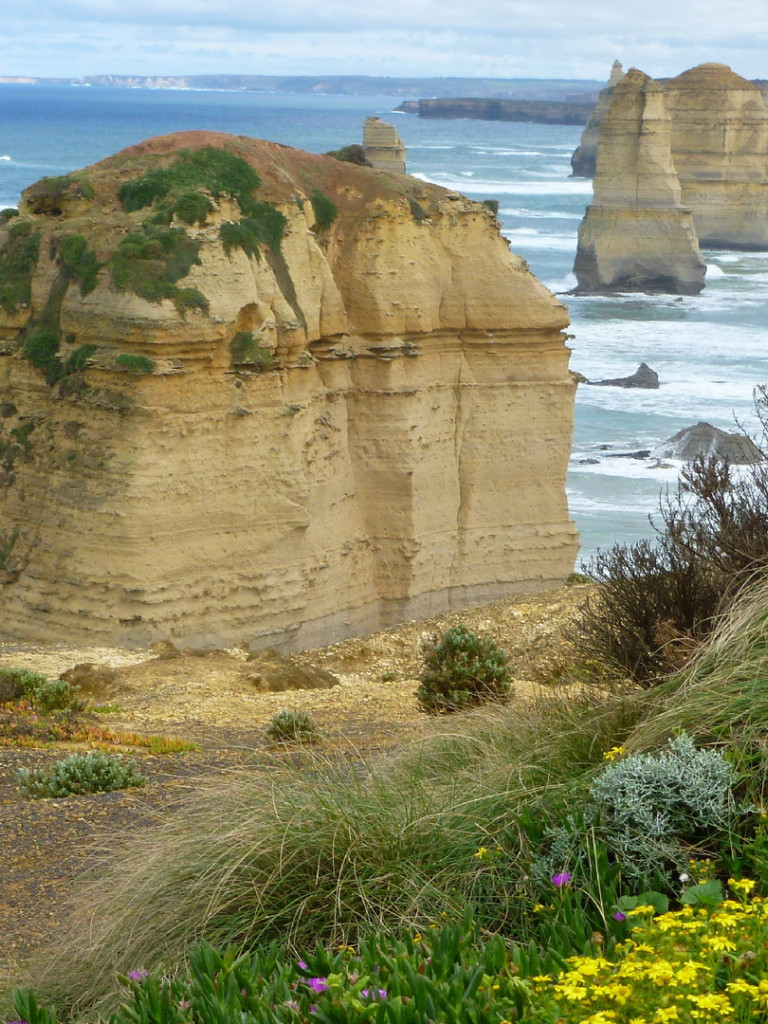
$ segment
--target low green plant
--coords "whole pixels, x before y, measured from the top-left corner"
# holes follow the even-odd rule
[[[327,196],[320,191],[315,189],[310,197],[311,204],[315,219],[316,225],[319,230],[326,230],[332,226],[338,214],[338,209],[335,203]]]
[[[82,296],[86,296],[96,288],[99,271],[103,265],[99,260],[95,251],[89,248],[85,237],[79,234],[72,234],[63,236],[59,244],[59,260],[68,277],[78,282]]]
[[[27,204],[33,213],[54,216],[58,216],[62,213],[64,198],[91,200],[95,198],[95,190],[87,177],[80,172],[61,176],[46,177],[35,183],[25,190],[24,197]]]
[[[312,744],[317,742],[320,738],[320,730],[318,724],[312,715],[304,711],[296,710],[282,709],[271,718],[266,730],[267,737],[274,742],[285,743]]]
[[[420,223],[427,219],[427,213],[421,205],[415,198],[410,198],[409,203],[411,214],[416,222]]]
[[[241,248],[246,254],[259,260],[261,256],[260,245],[265,244],[275,251],[279,250],[285,227],[287,222],[283,214],[268,204],[254,204],[253,217],[244,217],[238,221],[223,221],[218,234],[228,257],[234,248]]]
[[[180,316],[184,318],[187,312],[194,309],[207,313],[209,309],[209,300],[196,287],[186,287],[182,288],[176,288],[171,298],[176,309]]]
[[[365,155],[365,150],[363,146],[359,144],[352,144],[340,148],[340,149],[326,152],[325,155],[340,161],[354,164],[360,166],[372,166]]]
[[[275,361],[273,353],[269,349],[262,347],[252,332],[242,331],[236,333],[230,343],[231,364],[233,367],[244,366],[260,371],[267,371],[275,368]]]
[[[194,191],[188,191],[179,196],[173,207],[173,212],[180,220],[189,225],[199,224],[204,225],[208,216],[214,209],[214,204],[205,194]]]
[[[498,200],[492,199],[486,199],[482,201],[482,205],[488,209],[494,216],[497,216],[499,211],[499,204]]]
[[[98,350],[98,345],[91,343],[86,343],[73,350],[67,358],[64,367],[66,373],[71,373],[84,368],[87,362]]]
[[[76,753],[65,759],[55,762],[51,768],[28,769],[24,768],[17,770],[17,782],[21,793],[29,799],[62,798],[74,795],[90,794],[144,786],[147,780],[138,772],[136,763],[119,755],[111,755],[96,751],[83,754]]]
[[[165,227],[145,221],[140,229],[133,230],[124,237],[112,255],[112,274],[115,287],[122,291],[131,291],[150,302],[159,302],[164,298],[173,299],[178,293],[177,282],[188,275],[193,265],[200,263],[199,251],[201,242],[191,238],[183,227]]]
[[[8,229],[6,240],[0,249],[0,305],[8,312],[13,312],[20,306],[29,304],[31,296],[31,283],[32,273],[39,255],[40,233],[34,230],[28,221],[12,223]]]
[[[34,366],[47,371],[55,359],[59,349],[61,336],[58,326],[51,323],[44,322],[32,328],[27,335],[22,347],[22,353]]]
[[[23,697],[29,700],[40,713],[47,714],[56,711],[82,710],[83,704],[79,697],[79,688],[63,680],[58,679],[52,680],[46,676],[28,669],[14,668],[0,669],[0,685],[16,695],[9,698]]]
[[[4,225],[14,218],[19,216],[19,212],[17,208],[6,207],[0,211],[0,226]]]
[[[115,362],[116,365],[127,370],[132,373],[139,374],[152,374],[156,368],[156,364],[153,360],[146,356],[126,353],[122,353],[116,357]]]
[[[451,712],[492,700],[508,696],[511,690],[510,677],[507,655],[491,638],[479,636],[462,624],[449,629],[441,636],[435,636],[423,645],[423,664],[417,698],[423,710],[430,712]]]

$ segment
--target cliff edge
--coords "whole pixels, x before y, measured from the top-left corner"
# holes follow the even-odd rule
[[[80,172],[40,182],[26,191],[17,216],[4,215],[0,235],[0,599],[5,636],[59,640],[82,636],[117,644],[144,644],[163,637],[198,646],[240,640],[297,649],[547,584],[570,572],[578,545],[563,489],[572,425],[574,386],[568,371],[565,310],[510,251],[491,212],[461,195],[416,181],[255,140],[194,131],[150,140]]]

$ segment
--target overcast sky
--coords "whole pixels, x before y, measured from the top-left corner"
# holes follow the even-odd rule
[[[349,0],[24,0],[16,0],[3,18],[0,75],[73,76],[104,74],[174,75],[212,73],[311,75],[345,74],[606,79],[614,58],[657,77],[676,74],[703,61],[722,61],[747,78],[768,77],[768,0],[637,0],[629,5],[601,0]]]

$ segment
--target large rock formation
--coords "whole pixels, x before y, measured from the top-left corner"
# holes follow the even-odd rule
[[[4,635],[58,640],[86,634],[109,642],[142,644],[162,637],[198,646],[237,638],[287,648],[326,642],[401,620],[550,584],[571,570],[578,544],[563,490],[575,397],[565,342],[566,311],[509,249],[486,207],[434,186],[266,143],[208,133],[186,133],[145,142],[82,172],[27,189],[18,217],[0,227],[0,597]]]
[[[595,173],[598,143],[601,125],[609,109],[614,88],[625,75],[621,64],[617,59],[613,65],[607,86],[599,93],[598,101],[589,116],[578,146],[571,157],[572,177],[593,178]]]
[[[368,164],[374,168],[400,174],[406,174],[406,149],[395,128],[374,115],[366,118],[363,131],[363,151]]]
[[[735,73],[727,65],[710,63],[698,66],[665,83],[664,98],[672,123],[672,153],[681,187],[683,203],[692,210],[695,228],[701,245],[710,248],[768,249],[768,108],[758,87]]]
[[[671,124],[665,109],[660,85],[633,67],[614,88],[611,103],[601,128],[593,199],[580,226],[574,271],[578,282],[577,292],[606,293],[633,291],[697,294],[704,285],[705,265],[698,247],[690,211],[682,205],[680,187],[671,155]]]

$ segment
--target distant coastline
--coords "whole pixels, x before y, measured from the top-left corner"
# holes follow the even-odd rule
[[[502,99],[594,103],[604,83],[593,80],[563,79],[521,79],[342,76],[189,75],[182,76],[95,75],[76,78],[41,78],[29,76],[0,76],[0,84],[52,85],[89,87],[242,91],[328,95],[384,95],[410,97],[428,96],[434,98],[466,96]]]

